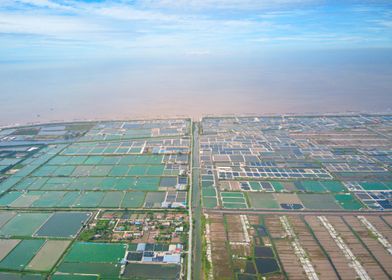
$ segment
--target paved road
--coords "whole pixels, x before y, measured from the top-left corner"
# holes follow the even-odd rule
[[[253,210],[249,209],[245,210],[241,209],[236,210],[214,209],[210,210],[204,210],[208,213],[213,213],[236,214],[243,214],[247,215],[258,214],[264,214],[287,215],[300,215],[298,214],[305,215],[346,215],[381,215],[385,216],[388,215],[392,215],[392,212],[388,211],[389,212],[381,211],[330,211],[332,210],[324,211],[297,211],[293,210],[287,211],[281,210],[283,211],[271,210]]]
[[[202,258],[201,254],[202,250],[202,229],[201,220],[202,212],[200,200],[200,195],[199,168],[199,122],[194,122],[193,139],[194,143],[193,148],[193,154],[192,187],[192,198],[193,216],[194,224],[193,247],[193,261],[192,272],[193,276],[192,279],[197,280],[202,279]]]

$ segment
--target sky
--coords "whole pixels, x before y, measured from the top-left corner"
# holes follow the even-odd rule
[[[0,0],[0,124],[93,118],[124,118],[140,116],[189,115],[196,117],[206,114],[293,113],[351,111],[389,111],[392,106],[392,1],[249,0],[122,0],[118,1],[92,0],[79,1],[65,0]]]

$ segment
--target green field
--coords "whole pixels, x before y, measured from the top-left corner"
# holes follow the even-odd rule
[[[252,190],[256,190],[257,191],[262,190],[262,188],[259,182],[251,181],[249,183],[252,189]]]
[[[16,212],[12,212],[8,211],[9,212],[3,211],[5,212],[0,212],[0,228],[5,224],[12,218],[16,215]]]
[[[247,205],[246,200],[243,193],[241,192],[221,192],[221,194],[222,204],[224,208],[228,208],[232,209],[239,208],[247,208]]]
[[[32,236],[41,226],[51,215],[51,213],[19,213],[5,224],[0,230],[0,235],[5,236]]]
[[[36,191],[25,194],[22,196],[34,197],[34,203],[29,207],[36,208],[95,208],[103,207],[112,208],[136,208],[143,207],[145,199],[146,197],[149,202],[155,202],[154,208],[160,208],[159,201],[162,201],[167,192],[159,191],[146,192],[150,187],[141,185],[138,187],[144,191],[89,191],[85,192],[71,191]],[[12,200],[8,207],[13,207]],[[157,189],[155,186],[153,189]]]
[[[245,203],[245,201],[243,197],[223,197],[222,199],[224,203]]]
[[[27,194],[24,194],[20,196],[14,201],[9,205],[12,207],[17,207],[15,208],[22,207],[30,207],[40,196],[39,194],[32,191]]]
[[[124,193],[120,192],[107,192],[104,197],[100,203],[100,207],[110,207],[114,208],[119,206],[124,196]]]
[[[333,192],[346,192],[347,190],[341,182],[337,181],[322,181],[322,184],[328,191]]]
[[[325,192],[338,193],[345,192],[347,191],[343,184],[338,181],[311,181],[305,180],[303,181],[298,181],[294,182],[295,185],[298,190],[306,192],[317,193],[327,193]]]
[[[226,198],[233,197],[241,198],[245,197],[243,195],[243,193],[239,192],[221,192],[221,196],[222,198]]]
[[[145,197],[145,193],[143,192],[138,192],[134,191],[136,192],[127,192],[124,197],[121,204],[121,207],[126,208],[135,208],[142,207],[144,202]]]
[[[103,198],[105,194],[104,192],[85,192],[81,194],[81,195],[75,206],[78,207],[94,207],[92,208],[98,207]]]
[[[343,209],[348,210],[358,210],[365,207],[352,195],[350,194],[338,194],[334,196],[336,200]]]
[[[27,266],[26,269],[40,271],[48,271],[55,265],[66,249],[70,243],[70,241],[56,240],[48,240],[42,247]]]
[[[18,245],[21,240],[17,239],[0,239],[0,261],[7,256],[9,252],[10,252]]]
[[[277,202],[272,193],[249,193],[248,196],[249,201],[252,208],[259,208],[278,209],[279,207],[278,202]]]
[[[279,182],[271,181],[270,183],[272,184],[275,190],[275,191],[279,192],[283,190],[284,190],[284,186]]]
[[[98,280],[99,276],[87,275],[76,275],[68,274],[70,275],[62,274],[54,274],[51,278],[51,280]]]
[[[145,199],[145,203],[144,207],[147,208],[157,208],[161,207],[161,203],[165,200],[166,194],[165,192],[148,192]]]
[[[57,269],[57,272],[68,273],[73,273],[84,274],[95,275],[100,276],[99,279],[106,280],[106,279],[115,280],[119,279],[120,269],[120,264],[104,263],[76,263],[62,262]],[[82,280],[86,280],[83,277]]]
[[[243,208],[247,208],[247,204],[243,203],[232,203],[228,202],[228,203],[223,202],[223,207],[229,209],[235,209],[239,208],[239,209]]]
[[[217,206],[217,198],[215,197],[204,197],[203,195],[203,203],[204,207],[209,208],[213,208]]]
[[[176,177],[170,176],[160,176],[162,172],[158,170],[157,166],[151,166],[145,169],[146,174],[132,173],[123,174],[125,171],[123,166],[115,166],[112,170],[113,174],[107,174],[107,167],[102,166],[92,169],[88,166],[80,166],[75,169],[75,176],[58,177],[54,176],[50,177],[28,177],[14,187],[13,190],[48,191],[79,191],[86,190],[136,190],[151,191],[158,190],[159,187],[175,187],[176,183]],[[16,200],[12,197],[0,199],[0,205],[6,205]],[[21,198],[21,202],[15,202],[22,206],[35,201],[29,201],[33,198],[27,198]],[[159,183],[172,178],[175,179],[175,183],[166,186]],[[143,168],[139,166],[136,170]],[[17,192],[13,195],[17,196]]]
[[[316,181],[297,181],[294,183],[297,189],[303,191],[307,192],[311,192],[322,193],[326,191],[322,184],[320,182]]]
[[[216,196],[216,189],[212,187],[207,187],[209,188],[203,188],[202,192],[203,196]]]
[[[80,195],[79,192],[68,192],[66,193],[65,193],[61,201],[57,203],[56,207],[62,207],[66,208],[67,207],[71,207],[75,204],[78,199]]]
[[[64,258],[57,270],[59,272],[99,275],[103,279],[109,278],[112,279],[118,279],[120,271],[120,266],[119,262],[124,258],[127,246],[126,244],[104,243],[97,243],[75,242]]]
[[[60,191],[58,192],[47,192],[40,195],[38,200],[34,201],[31,206],[34,207],[54,207],[59,203],[66,192],[62,192]]]
[[[298,196],[301,200],[302,201],[304,206],[308,209],[323,210],[340,210],[341,208],[336,202],[334,197],[332,195],[328,194],[298,194]]]
[[[392,190],[392,186],[391,182],[361,182],[360,184],[363,189],[366,190],[370,191],[375,190]]]
[[[124,257],[126,245],[122,244],[101,243],[97,243],[75,242],[72,247],[66,256],[64,260],[65,262],[78,263],[117,263]]]
[[[43,280],[44,278],[44,276],[39,274],[26,274],[16,273],[0,272],[0,279],[3,280]]]
[[[52,276],[52,280],[98,280],[98,277],[100,276],[88,275],[84,275],[66,274],[55,274]]]
[[[9,205],[19,197],[23,194],[20,192],[9,192],[0,197],[0,206],[7,206]]]
[[[39,250],[45,242],[45,240],[22,240],[0,263],[0,269],[18,270],[20,271],[24,269],[25,267]]]

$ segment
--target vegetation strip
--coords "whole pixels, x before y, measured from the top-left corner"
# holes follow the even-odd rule
[[[390,244],[388,240],[369,222],[364,216],[358,216],[358,218],[366,227],[369,231],[370,231],[375,235],[377,239],[389,253],[390,254],[392,255],[392,244]]]
[[[293,248],[296,255],[300,261],[307,276],[309,280],[317,280],[319,279],[317,274],[305,251],[302,247],[299,240],[296,235],[288,220],[286,216],[282,216],[281,215],[280,220],[285,231],[287,235],[291,240],[291,244]]]
[[[321,222],[337,245],[340,249],[347,260],[349,260],[351,265],[354,269],[361,280],[372,280],[369,276],[366,271],[349,248],[345,243],[342,238],[337,232],[333,226],[329,223],[328,219],[324,216],[318,216],[318,218]]]

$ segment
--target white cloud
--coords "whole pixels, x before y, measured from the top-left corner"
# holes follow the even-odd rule
[[[29,5],[42,8],[47,8],[61,10],[73,10],[72,6],[60,4],[60,3],[49,0],[13,0],[15,1],[11,1],[15,4],[20,4]]]
[[[184,52],[186,53],[185,54],[189,56],[206,56],[211,55],[211,51],[209,50],[188,50]]]
[[[301,4],[308,4],[312,3],[319,2],[319,0],[271,0],[267,1],[257,0],[141,0],[136,2],[144,7],[165,8],[171,9],[172,8],[181,8],[204,9],[208,8],[219,9],[233,9],[237,10],[246,9],[259,9],[280,6],[291,6]]]
[[[350,35],[350,29],[337,31],[337,34],[326,34],[325,30],[330,29],[331,22],[318,22],[319,10],[307,7],[302,9],[300,4],[314,3],[318,0],[274,0],[270,1],[250,0],[156,0],[133,1],[127,0],[118,1],[110,0],[99,2],[87,2],[72,0],[0,0],[0,34],[29,34],[46,36],[45,39],[39,38],[35,43],[40,44],[69,47],[74,41],[81,45],[85,44],[96,48],[105,47],[124,50],[126,52],[140,51],[144,49],[170,51],[176,50],[183,55],[202,56],[212,53],[234,51],[249,48],[258,49],[263,45],[290,45],[294,44],[306,46],[308,42],[314,45],[329,44],[343,42],[362,42],[366,37],[365,32],[354,32]],[[386,30],[392,26],[391,22],[371,14],[374,18],[373,22],[354,18],[356,27],[360,24],[381,28],[377,36],[384,36]],[[1,42],[12,44],[13,36],[9,36]],[[377,40],[376,36],[368,36],[367,42]],[[28,37],[25,44],[34,43],[34,38]],[[349,27],[354,24],[341,19],[344,24]],[[267,5],[274,8],[263,10],[257,10]],[[226,10],[215,12],[215,9],[232,9]],[[14,3],[17,7],[9,9]]]
[[[392,20],[374,20],[371,22],[375,23],[380,26],[388,28],[392,28]]]
[[[59,37],[71,37],[79,34],[102,31],[102,27],[92,23],[89,23],[83,20],[68,16],[45,15],[41,15],[21,13],[6,13],[2,12],[0,15],[0,32],[5,33],[15,33],[28,34],[45,35]]]
[[[258,38],[254,39],[254,41],[259,42],[268,43],[291,42],[307,42],[311,43],[318,42],[326,43],[349,42],[358,42],[363,41],[367,39],[359,36],[354,36],[338,34],[301,34],[296,36],[265,36]]]
[[[142,10],[138,9],[125,5],[114,5],[112,6],[97,6],[89,9],[88,12],[96,15],[108,17],[121,20],[128,20],[139,21],[137,20],[146,21],[168,21],[177,20],[179,17],[163,13],[151,11]]]

